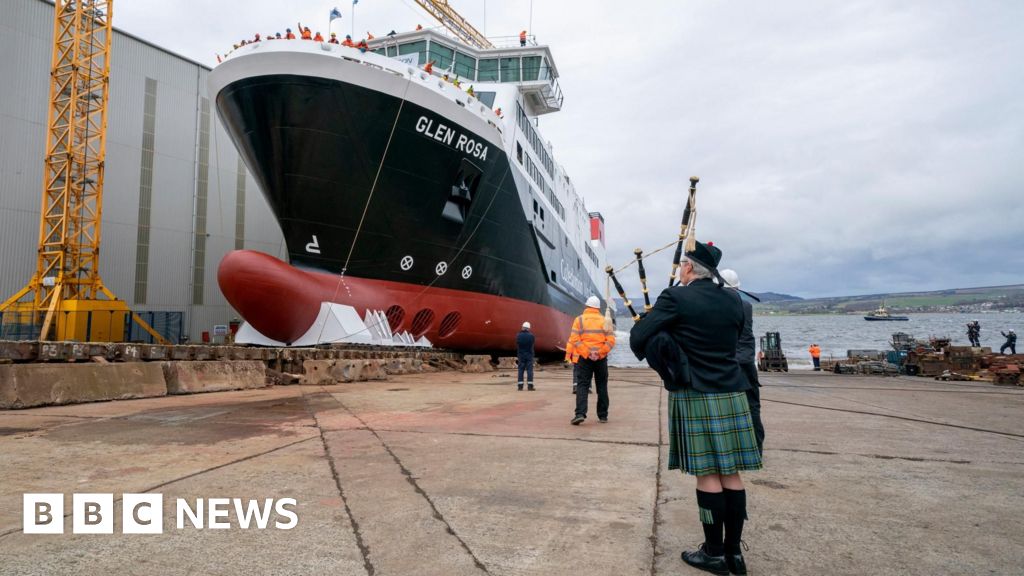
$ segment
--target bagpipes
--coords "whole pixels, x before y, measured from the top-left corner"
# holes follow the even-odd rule
[[[675,243],[675,250],[668,285],[669,289],[677,284],[681,259],[684,253],[694,251],[696,247],[696,239],[695,230],[697,213],[696,206],[696,188],[700,178],[693,176],[689,178],[690,184],[687,201],[680,224],[680,230],[677,240],[649,253],[647,257],[670,247]],[[624,289],[615,273],[620,272],[635,263],[637,267],[644,300],[644,314],[652,309],[649,293],[646,272],[643,260],[644,254],[642,249],[636,248],[634,252],[636,260],[627,264],[616,270],[611,266],[607,266],[605,270],[633,320],[638,323],[642,318],[633,307],[631,300],[626,295]],[[756,301],[761,301],[758,297],[748,292],[739,290]]]
[[[681,222],[678,238],[675,242],[676,248],[673,258],[672,269],[669,279],[669,288],[675,284],[680,262],[684,251],[693,251],[696,246],[695,228],[696,220],[696,188],[699,178],[692,176],[686,205]],[[644,313],[648,312],[652,309],[647,282],[646,272],[643,261],[643,250],[637,247],[634,251],[644,300]],[[642,317],[635,311],[620,282],[616,276],[616,270],[611,266],[607,266],[605,270],[632,318],[637,323]],[[652,255],[671,246],[671,243],[647,255]],[[618,270],[620,271],[633,264],[631,262]]]

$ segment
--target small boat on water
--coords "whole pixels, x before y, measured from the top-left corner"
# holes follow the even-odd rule
[[[868,321],[908,321],[910,317],[904,316],[890,314],[884,305],[883,302],[877,309],[864,316],[864,319]]]

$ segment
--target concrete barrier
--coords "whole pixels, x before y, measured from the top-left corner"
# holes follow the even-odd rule
[[[491,364],[489,355],[465,355],[465,364],[463,368],[463,372],[474,373],[490,372],[495,370],[494,366]]]
[[[66,404],[98,401],[165,396],[167,391],[163,372],[158,364],[134,363],[113,364],[17,364],[0,366],[0,409],[25,408],[55,404]]]
[[[161,363],[168,394],[185,394],[266,387],[266,369],[263,361],[244,360],[242,361],[170,361]]]
[[[516,357],[500,357],[498,363],[497,369],[502,370],[515,370],[518,365]]]
[[[388,372],[385,368],[389,361],[374,359],[330,359],[328,360],[307,360],[303,362],[304,372],[299,383],[305,385],[328,385],[343,382],[349,382],[373,380],[387,380]]]
[[[299,383],[303,385],[324,385],[336,383],[335,377],[331,373],[336,361],[334,360],[315,360],[310,359],[302,361],[303,373]]]

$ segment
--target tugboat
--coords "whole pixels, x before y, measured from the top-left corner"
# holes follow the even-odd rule
[[[875,311],[871,312],[864,316],[864,319],[868,321],[908,321],[909,319],[907,316],[893,315],[888,312],[883,302]]]
[[[605,267],[604,218],[589,209],[538,129],[538,117],[560,111],[563,100],[550,48],[523,40],[472,45],[434,30],[418,30],[371,41],[366,49],[302,40],[254,43],[237,50],[210,73],[209,92],[219,117],[280,223],[287,250],[287,262],[255,250],[234,250],[221,261],[217,280],[228,302],[263,336],[290,345],[312,326],[323,302],[352,306],[360,316],[383,310],[393,332],[405,331],[445,348],[495,353],[515,350],[515,336],[524,320],[533,323],[538,355],[562,351],[574,317],[590,295],[601,294]]]

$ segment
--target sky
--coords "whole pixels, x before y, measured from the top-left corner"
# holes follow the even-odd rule
[[[606,0],[450,0],[450,4],[488,36],[510,36],[525,28],[552,49],[565,98],[562,111],[540,118],[540,130],[591,209],[605,215],[609,263],[618,267],[632,259],[634,247],[650,251],[676,238],[690,175],[699,175],[697,237],[723,249],[722,267],[736,269],[745,289],[817,297],[1024,283],[1024,2],[988,0],[813,0],[649,0],[634,3]],[[347,33],[354,27],[349,1],[278,0],[123,0],[115,5],[114,26],[209,66],[236,41],[302,24],[327,32],[330,9],[337,5],[344,15],[333,30]],[[436,25],[412,0],[361,0],[355,7],[355,36]],[[661,290],[670,267],[670,250],[646,262],[654,294]],[[629,296],[640,296],[634,272],[622,274]]]

